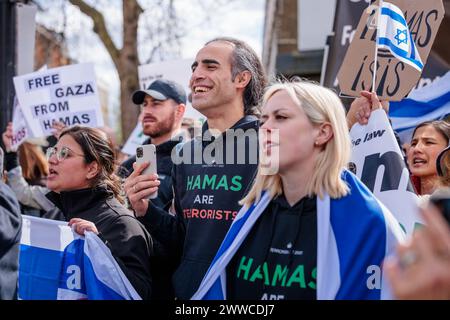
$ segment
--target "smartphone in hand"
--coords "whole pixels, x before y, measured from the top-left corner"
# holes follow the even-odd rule
[[[148,144],[146,145],[141,145],[136,148],[136,163],[139,164],[146,163],[150,163],[148,167],[141,173],[144,174],[156,174],[157,172],[156,148],[154,144]],[[149,196],[149,199],[155,199],[157,196],[157,191]]]

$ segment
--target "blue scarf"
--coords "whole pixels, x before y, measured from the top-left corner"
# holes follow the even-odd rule
[[[393,254],[398,243],[404,240],[405,236],[398,222],[389,211],[359,180],[355,175],[346,170],[342,173],[342,178],[350,188],[349,194],[339,199],[330,199],[329,195],[325,194],[324,198],[317,197],[317,233],[318,237],[317,252],[317,299],[322,300],[343,299],[358,300],[372,299],[377,300],[391,298],[389,287],[383,274],[382,264],[386,256]],[[226,267],[272,199],[268,192],[264,192],[260,200],[256,203],[249,207],[242,207],[231,226],[197,291],[191,299],[218,300],[226,299]]]

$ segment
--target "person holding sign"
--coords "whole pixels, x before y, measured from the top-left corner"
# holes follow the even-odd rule
[[[385,256],[391,253],[397,243],[403,240],[403,234],[398,223],[392,215],[361,182],[358,178],[345,169],[350,158],[350,139],[345,120],[344,108],[338,97],[330,90],[310,82],[287,82],[271,85],[264,95],[261,120],[260,139],[263,153],[268,155],[266,159],[261,159],[256,179],[249,193],[241,202],[245,206],[240,210],[193,299],[237,299],[254,300],[289,299],[293,300],[338,299],[380,299],[389,298],[389,294],[382,282],[382,264]],[[268,172],[267,167],[276,167],[276,171]],[[273,138],[277,131],[279,139]]]
[[[152,239],[144,227],[123,204],[119,179],[114,173],[115,169],[115,156],[111,143],[103,132],[98,129],[78,126],[74,126],[63,130],[56,145],[46,151],[49,164],[49,175],[47,179],[47,187],[53,191],[46,195],[63,213],[70,226],[80,235],[84,235],[84,231],[93,231],[105,242],[124,273],[142,299],[149,299],[151,294],[150,256],[152,251]]]

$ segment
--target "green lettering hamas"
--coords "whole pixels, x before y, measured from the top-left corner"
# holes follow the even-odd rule
[[[219,176],[221,175],[198,175],[196,176],[188,176],[186,182],[186,187],[187,191],[194,190],[217,190],[232,191],[236,192],[242,190],[242,176],[232,176],[231,178],[225,175]]]

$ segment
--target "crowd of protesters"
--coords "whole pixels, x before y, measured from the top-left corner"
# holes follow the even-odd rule
[[[157,175],[141,174],[149,164],[137,165],[135,155],[119,164],[116,149],[105,130],[82,127],[57,127],[57,140],[55,145],[24,143],[16,153],[11,147],[12,127],[8,126],[2,136],[5,165],[0,171],[6,173],[0,184],[0,299],[17,299],[17,280],[21,214],[65,221],[80,235],[91,230],[104,241],[129,281],[143,299],[185,299],[208,297],[214,279],[211,275],[237,219],[255,217],[242,242],[220,267],[227,274],[222,298],[235,299],[375,299],[367,287],[365,275],[368,266],[375,266],[386,271],[389,284],[383,282],[379,298],[418,299],[450,299],[450,229],[441,214],[446,208],[433,206],[433,198],[450,187],[449,152],[450,125],[446,120],[420,123],[413,133],[406,159],[416,193],[431,199],[430,204],[422,203],[425,226],[406,241],[398,223],[392,215],[347,167],[351,150],[349,130],[355,123],[367,124],[372,110],[381,108],[388,112],[389,104],[379,100],[376,94],[364,91],[352,104],[347,114],[338,96],[330,90],[310,82],[295,80],[269,84],[258,56],[245,42],[231,38],[217,38],[208,42],[197,54],[193,64],[190,85],[193,107],[206,117],[200,136],[187,140],[181,130],[187,97],[181,85],[164,79],[157,80],[130,97],[141,110],[140,120],[148,143],[156,146]],[[342,283],[335,284],[329,276],[340,272]],[[340,253],[340,269],[330,263]],[[342,211],[345,203],[351,203],[351,212]],[[385,240],[389,237],[392,247],[386,248]],[[281,277],[266,278],[269,272]],[[331,233],[337,240],[330,244]],[[157,191],[157,199],[149,199]]]

